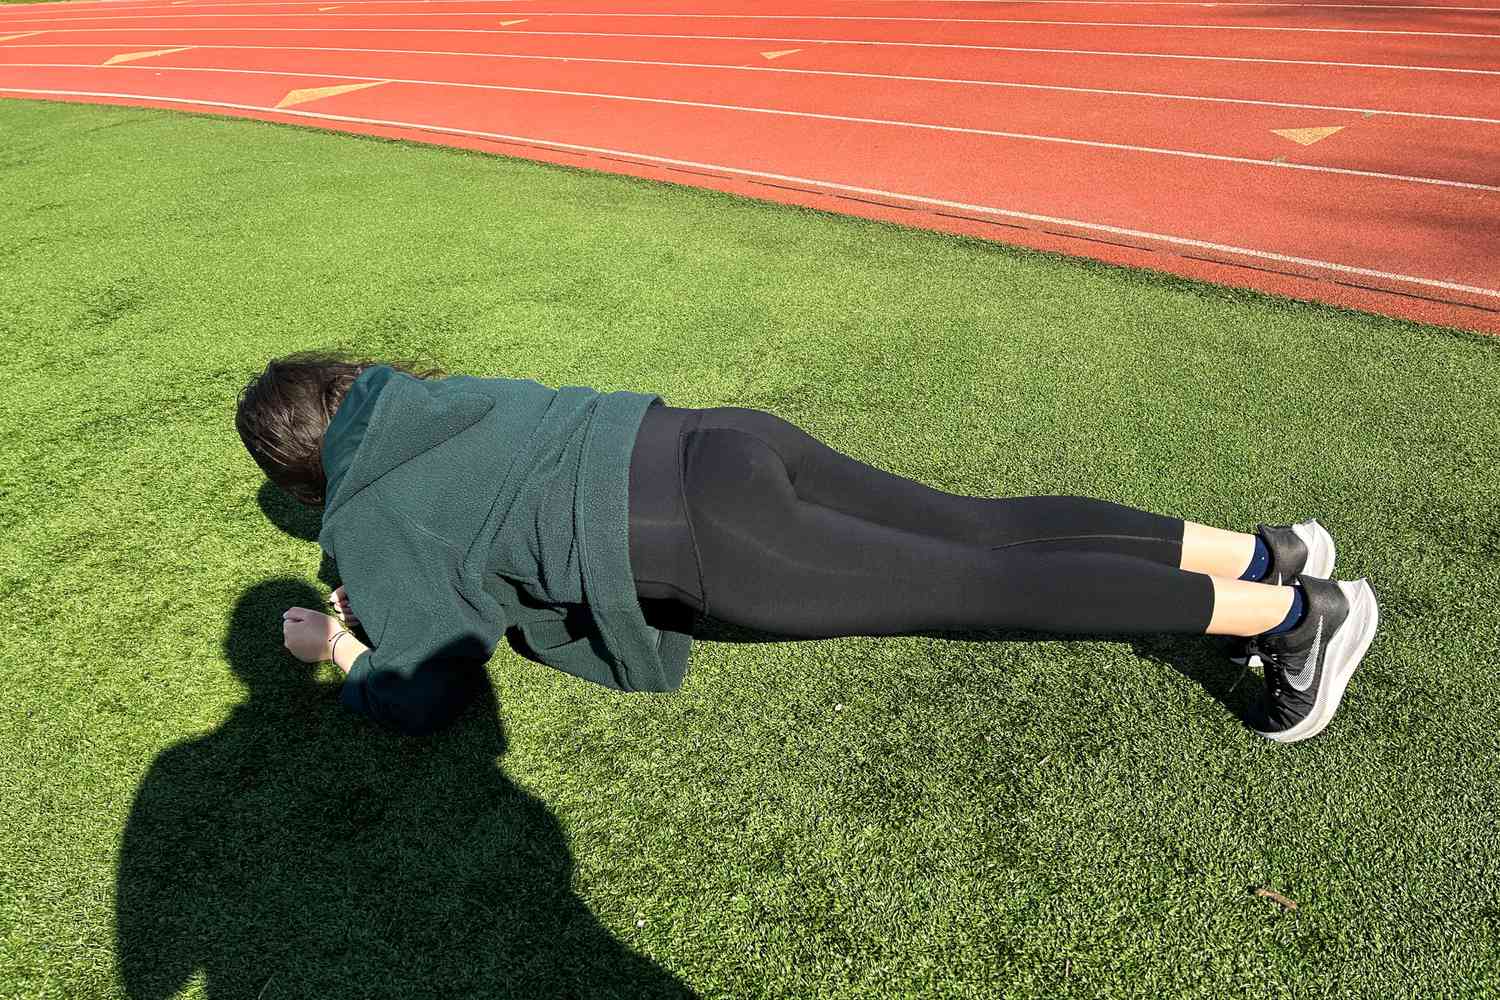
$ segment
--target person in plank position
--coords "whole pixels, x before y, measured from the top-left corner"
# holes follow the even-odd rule
[[[339,698],[348,708],[405,734],[427,734],[450,723],[468,703],[501,636],[513,627],[523,656],[620,691],[671,691],[684,680],[698,614],[783,640],[1013,627],[1071,636],[1170,633],[1241,637],[1233,656],[1264,667],[1264,694],[1245,720],[1257,732],[1284,743],[1307,739],[1326,728],[1378,627],[1378,606],[1368,580],[1334,581],[1335,541],[1316,520],[1238,532],[1078,496],[977,497],[948,494],[841,454],[775,413],[741,407],[675,408],[655,394],[462,375],[355,358],[340,352],[305,352],[273,360],[239,395],[235,428],[266,477],[300,502],[323,511],[319,541],[344,583],[330,596],[335,616],[296,606],[283,615],[284,644],[304,663],[332,659],[346,676]]]

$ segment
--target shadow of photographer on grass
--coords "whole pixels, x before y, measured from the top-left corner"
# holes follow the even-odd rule
[[[417,740],[387,732],[337,705],[338,688],[316,680],[316,667],[296,661],[283,647],[277,620],[288,605],[319,606],[320,596],[296,579],[272,579],[247,589],[234,608],[223,654],[249,694],[215,731],[175,744],[156,758],[138,788],[122,838],[116,900],[116,956],[120,978],[131,1000],[171,997],[200,974],[208,997],[414,998],[467,996],[544,998],[627,997],[694,998],[694,993],[659,966],[619,943],[570,889],[573,863],[559,823],[544,804],[509,780],[499,766],[507,746],[491,685],[479,677],[479,696],[453,726]],[[306,525],[281,523],[294,534],[307,536]]]

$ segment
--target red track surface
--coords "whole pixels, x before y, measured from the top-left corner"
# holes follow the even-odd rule
[[[1436,3],[1211,3],[956,0],[442,0],[107,0],[0,8],[0,96],[128,104],[234,115],[472,148],[667,180],[1064,252],[1436,323],[1500,334],[1500,0]],[[368,84],[276,109],[293,90]],[[1272,130],[1341,129],[1305,146]]]

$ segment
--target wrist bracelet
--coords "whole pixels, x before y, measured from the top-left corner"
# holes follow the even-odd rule
[[[338,640],[347,635],[352,634],[347,630],[341,630],[333,639],[330,648],[330,660],[336,663],[336,644]]]

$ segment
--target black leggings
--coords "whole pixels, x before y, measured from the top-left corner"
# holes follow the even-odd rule
[[[979,498],[945,493],[844,456],[774,413],[735,407],[688,409],[655,405],[645,414],[632,455],[629,492],[630,555],[637,591],[649,619],[678,621],[694,612],[745,628],[792,638],[899,635],[930,630],[971,630],[1009,627],[1070,634],[1205,632],[1214,610],[1211,577],[1179,569],[1184,521],[1099,500],[1066,496]]]

